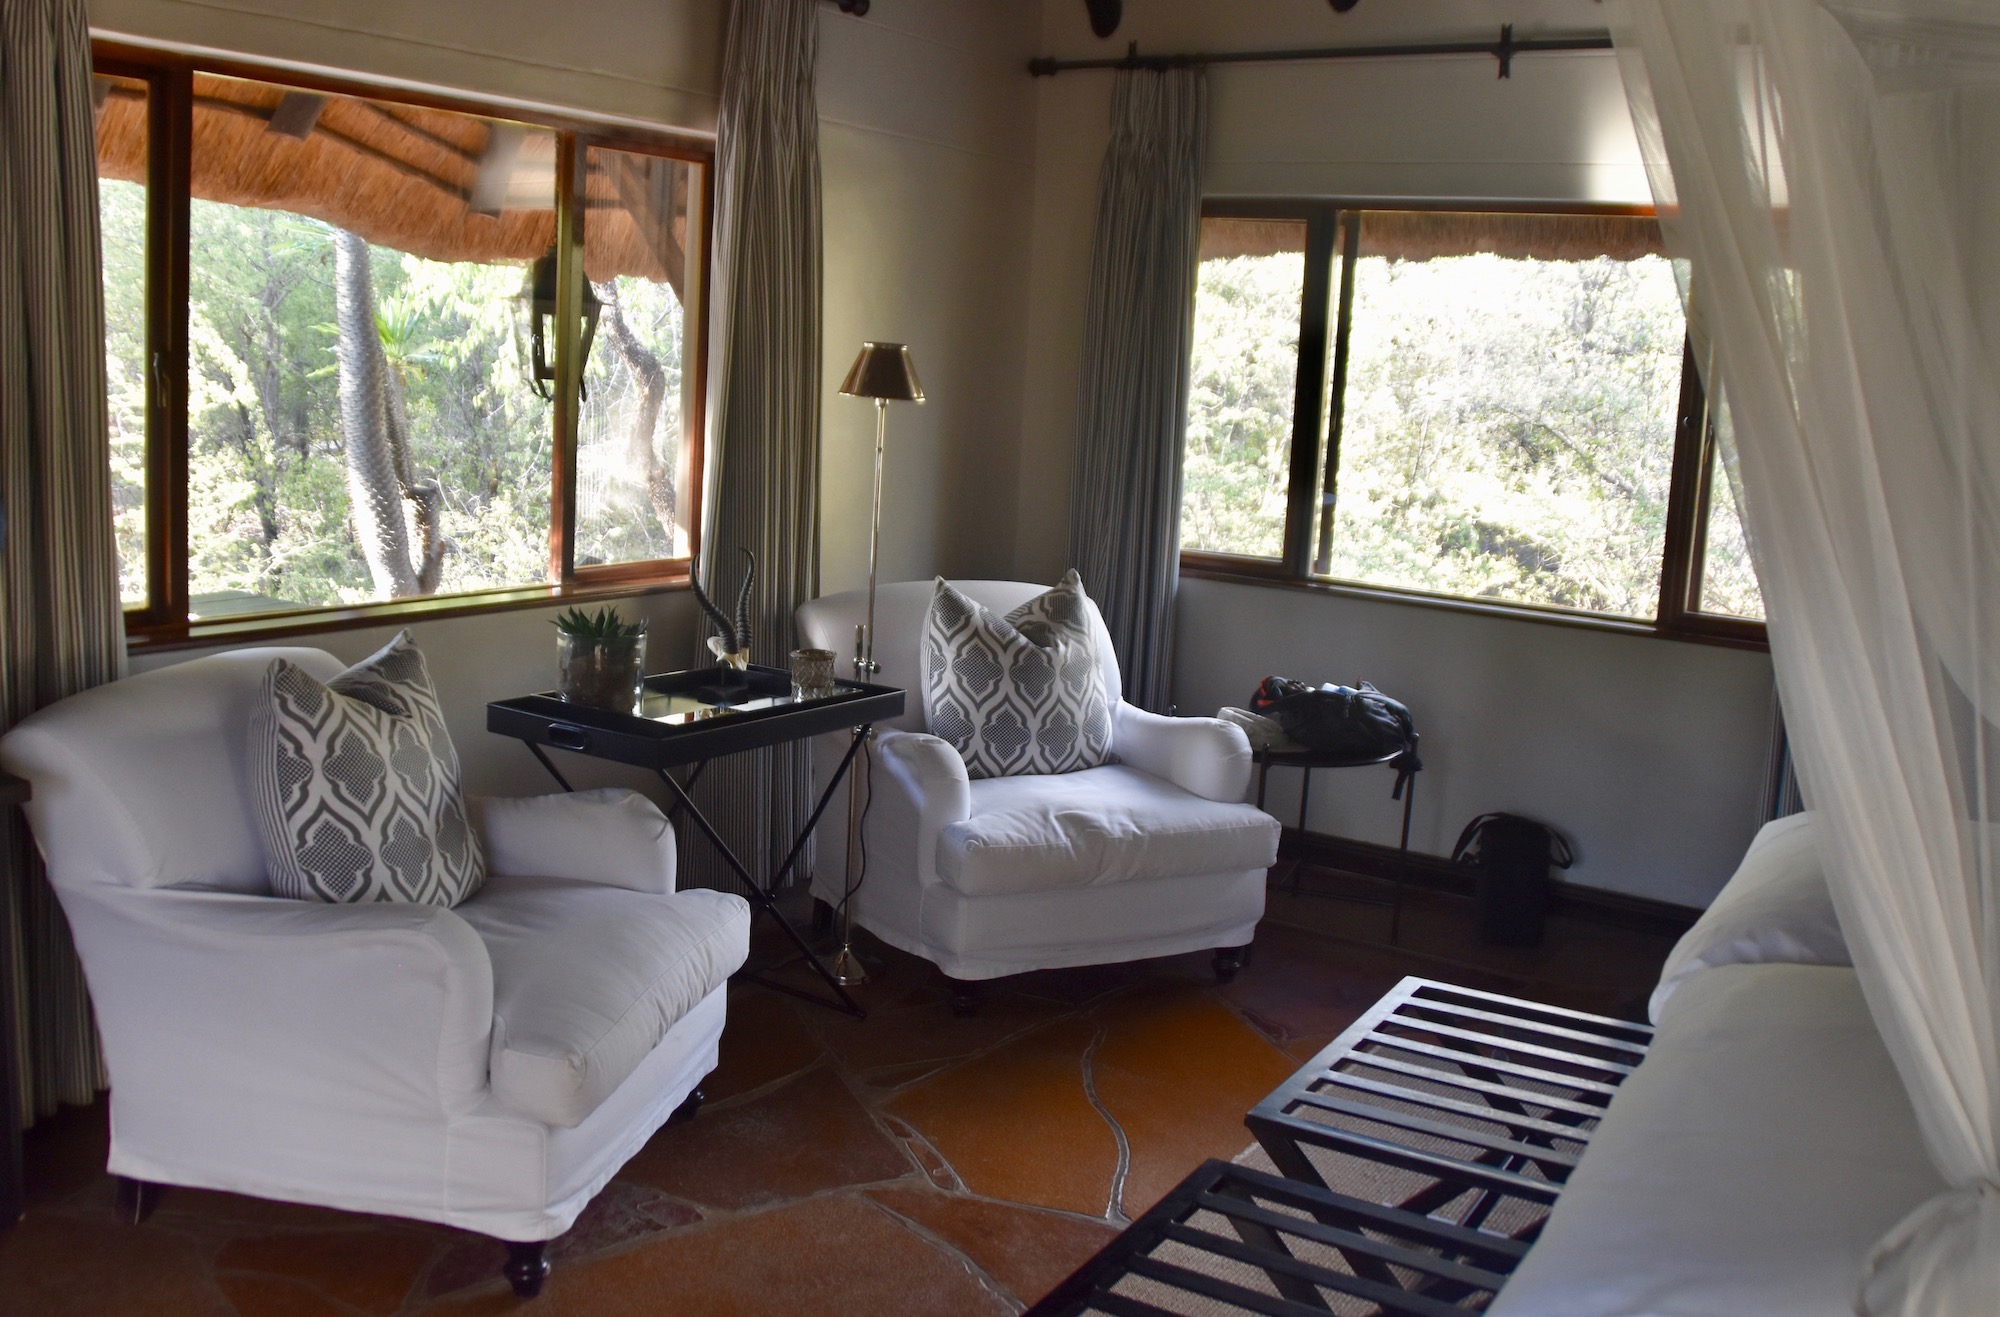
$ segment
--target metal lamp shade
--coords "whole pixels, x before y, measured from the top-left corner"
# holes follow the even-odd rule
[[[924,395],[906,344],[865,342],[839,390],[842,394],[873,399],[924,402]]]

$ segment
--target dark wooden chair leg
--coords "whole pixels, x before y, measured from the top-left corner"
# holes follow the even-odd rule
[[[158,1203],[163,1187],[158,1184],[119,1176],[117,1183],[117,1208],[120,1218],[130,1224],[141,1224],[151,1215]]]
[[[525,1299],[538,1295],[550,1270],[547,1254],[548,1241],[507,1242],[507,1258],[502,1270],[517,1297]]]
[[[669,1116],[666,1123],[672,1125],[686,1123],[694,1120],[705,1100],[705,1092],[698,1087],[689,1092],[685,1099]]]
[[[969,1017],[976,1014],[984,995],[984,983],[962,980],[946,976],[946,982],[949,989],[949,1000],[952,1013],[959,1017]]]
[[[1239,972],[1249,961],[1251,948],[1247,944],[1243,946],[1220,948],[1215,951],[1213,962],[1214,972],[1219,983],[1227,984],[1233,981]]]

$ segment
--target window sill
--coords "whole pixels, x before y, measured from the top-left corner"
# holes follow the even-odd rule
[[[1293,577],[1283,573],[1281,564],[1256,560],[1229,561],[1206,555],[1198,559],[1183,555],[1179,574],[1183,577],[1382,602],[1407,604],[1467,614],[1552,625],[1610,634],[1650,637],[1756,651],[1769,651],[1763,623],[1719,616],[1699,616],[1677,624],[1582,614],[1528,605],[1464,599],[1399,589]]]
[[[640,578],[582,580],[566,586],[535,586],[244,617],[221,618],[178,625],[146,625],[128,621],[127,654],[140,655],[234,643],[256,643],[377,626],[395,625],[574,603],[608,601],[688,588],[687,564],[682,561]]]

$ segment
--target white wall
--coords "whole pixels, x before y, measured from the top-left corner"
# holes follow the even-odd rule
[[[1505,619],[1469,618],[1445,610],[1231,583],[1184,579],[1179,600],[1175,695],[1185,713],[1245,704],[1259,679],[1270,674],[1354,683],[1365,678],[1411,707],[1422,736],[1422,760],[1411,842],[1415,850],[1446,855],[1467,820],[1494,809],[1526,814],[1558,825],[1573,841],[1577,860],[1568,877],[1579,884],[1701,906],[1733,869],[1758,821],[1773,698],[1767,658],[1758,653]],[[1315,773],[1308,819],[1313,830],[1395,846],[1401,816],[1387,768]],[[1296,821],[1299,773],[1273,772],[1267,806],[1289,826]]]
[[[928,398],[922,405],[892,404],[888,421],[880,579],[1006,575],[1011,569],[1033,178],[1033,86],[1023,73],[1034,38],[1031,9],[972,0],[875,0],[864,19],[822,5],[819,81],[825,227],[822,572],[826,592],[865,585],[875,408],[836,392],[863,339],[906,341]]]
[[[552,689],[556,683],[554,618],[559,609],[552,607],[494,612],[408,624],[414,639],[425,655],[451,737],[461,759],[468,791],[484,795],[526,795],[555,790],[554,782],[521,744],[486,731],[487,702]],[[683,665],[695,610],[690,593],[679,591],[655,593],[618,603],[622,613],[649,619],[650,670]],[[639,788],[658,798],[663,790],[650,774],[556,751],[552,757],[577,788],[617,785]],[[401,627],[388,625],[277,640],[273,644],[324,649],[351,665],[385,645]],[[130,671],[138,673],[239,645],[178,651],[134,657]]]
[[[1293,590],[1183,580],[1174,694],[1184,713],[1242,703],[1264,674],[1351,682],[1364,676],[1412,705],[1424,735],[1425,762],[1412,845],[1443,854],[1470,817],[1499,808],[1546,818],[1576,838],[1575,882],[1682,903],[1704,905],[1732,870],[1757,822],[1770,723],[1770,666],[1761,654]],[[1504,82],[1490,57],[1212,67],[1207,191],[1212,195],[1649,201],[1612,55],[1521,56]],[[1111,74],[1071,73],[1036,82],[1036,185],[1016,523],[1016,573],[1051,580],[1066,564],[1070,459],[1097,170],[1107,136]],[[1503,19],[1522,37],[1602,30],[1605,14],[1593,0],[1547,0],[1496,7],[1478,0],[1364,4],[1342,16],[1320,0],[1127,0],[1122,28],[1109,42],[1093,38],[1078,0],[1043,0],[1041,51],[1061,57],[1120,55],[1130,40],[1153,52],[1495,39]],[[1308,826],[1319,831],[1393,844],[1398,817],[1386,774],[1319,774]],[[1273,778],[1272,809],[1290,822],[1296,774]]]

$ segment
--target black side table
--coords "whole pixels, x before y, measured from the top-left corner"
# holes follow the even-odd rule
[[[488,731],[522,740],[565,792],[574,789],[548,756],[544,746],[654,770],[673,796],[670,821],[684,811],[741,881],[755,911],[775,920],[799,953],[789,964],[806,963],[831,990],[833,1000],[800,991],[757,970],[743,970],[736,976],[862,1018],[866,1013],[777,907],[775,898],[876,721],[901,716],[906,694],[898,688],[838,680],[831,695],[795,696],[787,670],[752,665],[728,692],[718,690],[717,668],[646,677],[636,712],[596,709],[544,693],[488,703]],[[851,729],[849,747],[779,868],[764,883],[755,878],[688,794],[711,759]],[[685,783],[668,773],[669,768],[691,765]]]
[[[1405,750],[1370,758],[1345,758],[1304,750],[1257,749],[1252,756],[1257,768],[1257,806],[1264,809],[1268,774],[1273,767],[1301,769],[1302,775],[1296,832],[1304,836],[1312,772],[1317,769],[1335,769],[1389,765],[1397,770],[1397,780],[1391,799],[1401,798],[1403,804],[1398,863],[1389,899],[1331,892],[1307,893],[1299,880],[1299,862],[1295,859],[1289,874],[1289,890],[1298,894],[1312,894],[1368,905],[1388,906],[1391,910],[1391,945],[1399,940],[1403,891],[1409,868],[1409,842],[1416,776],[1423,766],[1415,754]]]

